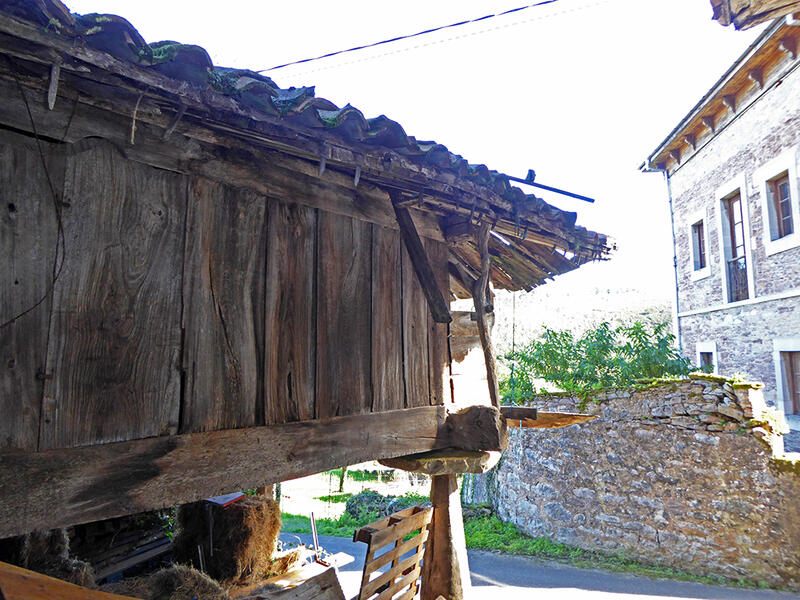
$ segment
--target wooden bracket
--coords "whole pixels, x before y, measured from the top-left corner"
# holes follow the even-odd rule
[[[722,96],[722,101],[723,105],[727,107],[732,113],[736,114],[736,102],[735,95],[731,94]]]
[[[61,61],[59,60],[51,65],[49,86],[48,88],[47,101],[49,110],[53,111],[56,102],[60,76],[61,66]]]
[[[754,69],[748,72],[748,79],[756,84],[759,90],[764,90],[764,83],[763,72],[759,69]]]
[[[401,198],[399,191],[389,191],[399,228],[418,280],[425,296],[432,316],[436,323],[450,323],[452,319],[448,305],[439,287],[429,259],[420,239],[417,231],[408,209],[397,204]]]
[[[186,106],[181,103],[180,107],[173,120],[164,133],[162,139],[166,140],[170,137],[185,114],[186,110]]]
[[[330,146],[326,141],[322,145],[320,153],[318,175],[322,176],[326,170],[327,160],[330,154]]]
[[[687,134],[684,138],[685,143],[690,146],[693,151],[696,150],[696,136],[693,134]]]
[[[792,59],[796,59],[798,54],[797,51],[797,43],[794,37],[784,37],[780,42],[779,49],[784,52],[788,54]]]
[[[701,121],[704,126],[713,133],[715,132],[715,120],[714,115],[705,116],[701,117]]]
[[[681,160],[681,154],[679,149],[673,149],[669,151],[669,152],[670,157],[678,164],[680,164]]]

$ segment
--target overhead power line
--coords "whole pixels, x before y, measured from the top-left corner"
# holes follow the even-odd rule
[[[613,0],[597,0],[597,1],[585,4],[574,5],[570,8],[566,8],[562,10],[549,12],[545,15],[516,20],[489,27],[482,28],[464,33],[436,39],[413,45],[407,45],[381,53],[372,53],[353,60],[330,64],[293,73],[293,77],[297,78],[332,69],[340,68],[416,50],[461,40],[480,35],[495,32],[512,27],[557,17],[590,9],[608,4]],[[295,63],[288,63],[282,66],[294,65],[304,61],[299,61]],[[318,59],[307,59],[312,62]]]
[[[303,59],[282,64],[258,71],[260,73],[272,71],[290,66],[311,62],[339,55],[358,51],[417,37],[441,31],[487,20],[558,2],[560,0],[544,0],[539,2],[519,7],[473,19],[466,20],[446,25],[428,29],[415,33],[396,37],[372,43],[333,52],[314,57]]]

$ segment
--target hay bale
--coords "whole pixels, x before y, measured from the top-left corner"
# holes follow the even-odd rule
[[[145,576],[133,577],[122,579],[116,582],[103,584],[98,588],[104,592],[133,598],[144,599],[150,597],[150,586],[151,574]]]
[[[201,600],[230,600],[229,595],[222,589],[218,583],[206,575],[188,566],[178,565],[162,570],[152,575],[149,579],[149,600]]]
[[[232,583],[263,577],[272,571],[271,559],[275,551],[281,525],[279,504],[273,499],[246,497],[225,507],[200,502],[184,505],[178,510],[178,531],[174,541],[174,556],[177,561],[191,564],[196,567],[200,567],[197,552],[198,545],[203,549],[205,572],[217,580]],[[208,513],[210,505],[213,522],[213,556],[208,547]]]
[[[85,587],[95,588],[95,580],[94,573],[90,564],[76,559],[70,555],[69,538],[66,529],[32,531],[20,537],[4,539],[0,547],[0,560],[46,575]]]

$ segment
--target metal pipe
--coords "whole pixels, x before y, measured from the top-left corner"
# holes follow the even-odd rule
[[[667,187],[667,195],[670,218],[671,231],[673,250],[674,297],[673,304],[672,317],[674,328],[674,334],[678,346],[678,350],[683,354],[683,349],[681,336],[679,300],[678,271],[678,266],[673,199],[671,187],[671,180],[667,168],[651,168],[648,159],[641,165],[640,170],[645,173],[652,173],[661,172],[664,176]]]
[[[525,179],[514,177],[509,175],[505,175],[509,180],[517,182],[563,195],[584,201],[591,203],[596,202],[592,198],[557,188],[534,182],[532,178],[529,177]]]

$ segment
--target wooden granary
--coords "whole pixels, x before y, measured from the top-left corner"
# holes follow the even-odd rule
[[[575,225],[576,217],[510,185],[507,176],[467,162],[438,143],[418,141],[387,117],[367,119],[356,109],[315,97],[313,88],[283,89],[258,73],[214,67],[204,49],[170,42],[148,45],[128,22],[114,15],[72,15],[58,0],[0,1],[0,500],[0,537],[163,507],[364,461],[450,447],[491,450],[491,438],[447,423],[448,411],[457,401],[450,384],[449,300],[477,294],[481,322],[489,287],[525,290],[608,253],[607,238]]]

